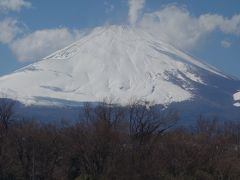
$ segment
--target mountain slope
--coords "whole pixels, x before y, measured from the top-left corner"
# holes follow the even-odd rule
[[[237,107],[240,107],[240,92],[236,93],[233,95],[233,97],[236,102],[233,104]]]
[[[19,70],[9,75],[0,78],[0,92],[2,96],[18,100],[24,104],[29,105],[68,105],[75,106],[85,102],[98,102],[106,98],[114,99],[117,104],[125,105],[134,100],[138,100],[166,105],[175,102],[179,102],[197,99],[203,99],[207,100],[210,93],[218,94],[222,96],[226,94],[227,100],[233,104],[232,94],[236,91],[237,82],[211,66],[201,63],[190,56],[168,44],[154,38],[149,34],[138,29],[130,28],[126,26],[111,26],[97,28],[83,38],[67,47],[54,53],[40,61]]]

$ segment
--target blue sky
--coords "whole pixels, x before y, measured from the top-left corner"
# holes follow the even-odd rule
[[[199,1],[191,0],[174,1],[170,0],[34,0],[30,1],[26,0],[0,0],[0,75],[4,75],[44,57],[58,49],[62,48],[82,37],[86,31],[90,30],[94,27],[115,24],[126,24],[144,29],[185,51],[189,53],[198,59],[213,65],[226,73],[240,78],[240,2],[235,0],[203,0]]]

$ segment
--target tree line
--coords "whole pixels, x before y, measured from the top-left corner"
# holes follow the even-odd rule
[[[81,110],[81,115],[76,123],[72,124],[65,121],[59,124],[44,123],[34,120],[17,118],[14,114],[14,103],[4,100],[0,100],[0,179],[3,180],[56,180],[66,179],[75,180],[156,180],[160,179],[173,180],[190,180],[194,179],[198,180],[217,179],[240,179],[240,124],[236,122],[220,122],[216,119],[210,119],[200,116],[196,122],[194,129],[188,129],[175,126],[179,118],[178,113],[172,111],[164,112],[155,107],[144,107],[136,103],[124,108],[118,108],[108,104],[91,105],[86,103]]]

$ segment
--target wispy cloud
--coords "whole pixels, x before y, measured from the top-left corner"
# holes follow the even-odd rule
[[[145,0],[130,0],[128,1],[129,7],[128,18],[129,22],[131,25],[135,25],[139,17],[139,14],[143,8],[145,3]]]
[[[232,43],[226,40],[222,40],[221,42],[221,46],[224,48],[228,48],[231,47]]]
[[[77,30],[70,30],[66,28],[61,28],[59,29],[47,29],[36,31],[14,41],[9,45],[11,49],[19,61],[23,62],[30,61],[34,61],[39,60],[44,57],[57,50],[63,48],[73,42],[80,38],[82,35],[81,31]]]
[[[115,8],[115,6],[111,3],[109,1],[105,0],[104,2],[105,10],[106,13],[111,13]]]
[[[27,8],[31,7],[31,3],[29,1],[23,0],[0,0],[0,12],[3,11],[5,12],[10,11],[19,11],[23,8]]]
[[[11,18],[7,18],[1,21],[0,22],[0,42],[4,44],[8,44],[12,42],[15,37],[20,33],[22,32],[21,28],[18,25],[18,24],[17,20]]]
[[[204,14],[197,17],[192,15],[187,9],[182,7],[178,7],[174,5],[170,5],[163,8],[158,11],[150,13],[145,13],[140,21],[140,27],[146,30],[168,42],[183,49],[191,49],[198,45],[201,40],[209,34],[217,30],[222,32],[222,33],[235,35],[240,37],[240,14],[232,16],[234,17],[228,18],[220,15],[214,14]]]

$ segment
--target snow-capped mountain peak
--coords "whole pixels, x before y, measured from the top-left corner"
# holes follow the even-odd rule
[[[19,70],[9,75],[0,78],[0,91],[3,96],[16,99],[27,105],[31,104],[50,105],[69,104],[71,105],[83,102],[97,102],[101,101],[105,98],[113,98],[119,104],[126,105],[133,99],[151,102],[158,104],[167,104],[189,100],[195,97],[198,86],[207,86],[207,76],[219,77],[221,79],[229,79],[228,77],[216,69],[210,66],[200,62],[185,53],[139,29],[126,26],[109,26],[107,27],[98,27],[75,43],[46,57],[42,60]]]

